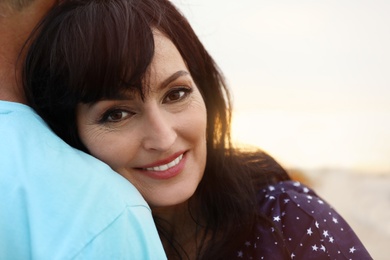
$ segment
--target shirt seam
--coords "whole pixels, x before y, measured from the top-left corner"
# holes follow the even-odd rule
[[[101,235],[111,226],[121,217],[124,215],[125,211],[127,211],[132,208],[140,207],[145,208],[150,212],[150,208],[144,205],[138,205],[134,206],[127,206],[110,222],[103,228],[98,232],[87,242],[84,245],[79,251],[75,253],[73,257],[71,257],[71,259],[75,259],[91,244]]]

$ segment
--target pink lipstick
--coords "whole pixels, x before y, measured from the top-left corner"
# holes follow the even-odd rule
[[[177,175],[181,172],[185,165],[186,159],[185,155],[183,152],[179,152],[163,160],[158,161],[151,164],[146,165],[140,168],[144,174],[146,174],[151,177],[157,179],[168,179],[173,177]]]

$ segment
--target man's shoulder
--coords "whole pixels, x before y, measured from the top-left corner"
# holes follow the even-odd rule
[[[135,230],[131,223],[124,221],[121,226],[114,227],[112,223],[117,223],[121,216],[127,219],[132,216],[139,221],[145,221],[145,225],[153,226],[149,207],[135,187],[105,164],[90,156],[69,146],[54,134],[47,126],[29,107],[15,104],[6,105],[0,104],[0,190],[0,240],[6,239],[6,245],[0,246],[0,251],[18,247],[20,255],[24,252],[37,256],[44,255],[49,252],[76,253],[98,236],[105,241],[106,236],[100,237],[103,231],[117,230],[121,228],[127,230]],[[35,248],[23,248],[30,245]],[[39,244],[39,247],[33,246]]]
[[[19,103],[4,101],[0,100],[0,134],[4,134],[6,133],[10,135],[17,135],[21,133],[26,133],[34,131],[41,132],[45,129],[49,130],[48,126],[44,122],[35,112],[33,109],[26,105]]]
[[[104,186],[116,185],[115,190],[128,190],[128,195],[132,195],[136,198],[142,198],[138,193],[132,185],[126,180],[104,163],[89,155],[70,146],[57,136],[51,130],[39,116],[30,108],[21,104],[10,104],[7,109],[3,104],[0,104],[0,143],[0,161],[1,175],[8,176],[18,177],[19,180],[26,178],[30,180],[26,184],[33,183],[33,180],[41,178],[47,181],[53,181],[52,184],[58,187],[65,186],[69,184],[76,185],[83,184],[90,188],[91,183]],[[43,181],[35,185],[45,185]],[[12,172],[12,175],[6,172]]]

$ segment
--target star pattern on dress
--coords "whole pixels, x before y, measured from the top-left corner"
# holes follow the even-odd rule
[[[253,234],[251,239],[246,240],[235,252],[236,254],[234,258],[243,259],[275,259],[275,253],[283,252],[283,248],[287,247],[290,259],[340,259],[341,254],[351,256],[348,258],[359,259],[371,259],[364,247],[348,225],[338,213],[328,204],[323,199],[319,197],[309,188],[297,181],[286,181],[280,183],[271,185],[264,188],[258,193],[259,204],[261,212],[272,221],[272,225],[268,228],[259,226],[258,233]],[[279,254],[281,260],[286,258]]]
[[[323,235],[325,238],[329,236],[328,230],[324,230],[323,233]]]

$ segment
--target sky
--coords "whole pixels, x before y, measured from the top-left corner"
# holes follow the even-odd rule
[[[390,0],[325,0],[321,1],[293,0],[172,0],[189,20],[195,31],[224,73],[232,92],[234,103],[233,136],[236,141],[257,146],[268,152],[286,167],[308,169],[347,169],[369,173],[390,173],[390,47]]]

